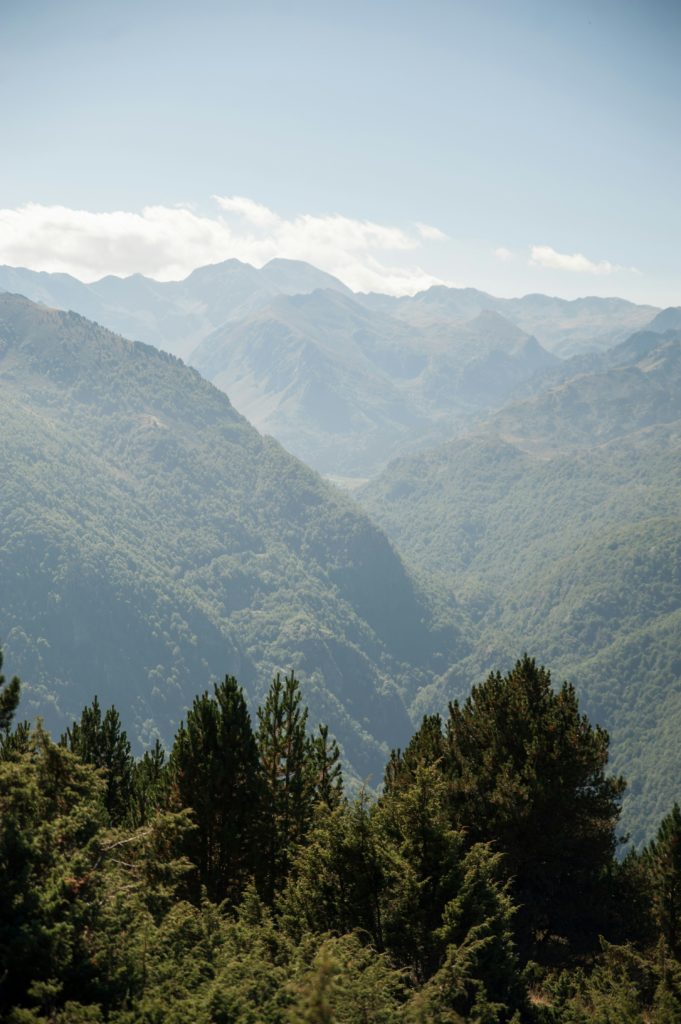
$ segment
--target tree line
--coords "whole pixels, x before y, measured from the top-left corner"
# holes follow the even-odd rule
[[[469,1022],[479,1024],[681,1023],[681,812],[675,804],[646,848],[624,852],[618,822],[625,781],[608,773],[608,735],[581,714],[573,686],[553,687],[549,672],[525,655],[507,674],[491,673],[464,702],[423,720],[405,749],[392,751],[378,795],[345,792],[338,746],[324,724],[311,731],[296,675],[276,675],[254,722],[236,678],[229,676],[193,701],[168,753],[159,743],[136,759],[116,708],[103,710],[97,698],[56,742],[39,724],[15,723],[21,682],[0,677],[0,1016],[11,1024],[177,1022],[208,1024],[293,1024],[297,1022]]]

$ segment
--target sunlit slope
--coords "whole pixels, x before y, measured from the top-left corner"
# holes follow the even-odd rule
[[[411,563],[427,569],[468,611],[475,625],[474,652],[420,694],[413,710],[439,707],[489,668],[508,661],[525,649],[577,684],[587,710],[612,731],[614,764],[632,781],[625,805],[627,823],[639,838],[675,798],[681,763],[678,740],[681,733],[681,394],[679,383],[681,341],[666,334],[655,348],[631,345],[629,364],[576,379],[564,386],[566,394],[548,394],[507,409],[490,423],[487,432],[395,463],[359,494],[360,500]],[[513,445],[494,432],[496,427],[515,437]]]

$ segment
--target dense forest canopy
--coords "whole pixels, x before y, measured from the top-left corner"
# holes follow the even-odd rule
[[[276,676],[253,722],[237,680],[231,677],[195,698],[168,755],[158,744],[136,760],[115,708],[104,711],[95,700],[57,742],[41,726],[14,721],[20,681],[0,679],[0,1010],[10,1024],[190,1021],[200,1024],[292,1024],[296,1022],[467,1022],[479,1024],[636,1024],[681,1022],[681,813],[675,803],[646,847],[618,859],[620,802],[626,782],[608,771],[608,735],[582,715],[572,686],[552,687],[550,673],[525,655],[507,674],[493,673],[443,716],[426,717],[405,749],[392,752],[379,798],[344,791],[338,748],[324,725],[312,730],[297,678]]]

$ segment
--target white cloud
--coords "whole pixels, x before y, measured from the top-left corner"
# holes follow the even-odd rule
[[[198,266],[234,258],[259,266],[276,257],[304,260],[337,276],[356,291],[378,290],[395,294],[412,293],[443,281],[417,266],[393,265],[443,234],[437,229],[417,224],[418,235],[399,228],[337,215],[304,214],[288,219],[252,199],[236,196],[214,197],[220,212],[205,216],[186,206],[146,206],[141,212],[117,211],[103,213],[30,203],[15,209],[0,209],[0,263],[40,270],[69,273],[82,280],[93,281],[106,274],[127,275],[138,272],[159,280],[181,279]]]
[[[530,265],[579,273],[586,273],[600,276],[609,275],[619,271],[623,268],[606,260],[595,262],[589,259],[580,253],[566,254],[558,252],[549,246],[533,246],[531,252]]]
[[[440,241],[447,240],[448,236],[438,228],[433,226],[418,222],[415,225],[421,237],[425,240]]]
[[[278,215],[264,205],[246,197],[235,196],[229,197],[213,196],[213,198],[223,210],[239,214],[252,223],[260,227],[276,226],[280,221]]]
[[[507,262],[511,261],[514,257],[513,252],[507,248],[503,247],[499,247],[494,250],[494,254],[497,259],[502,262]]]

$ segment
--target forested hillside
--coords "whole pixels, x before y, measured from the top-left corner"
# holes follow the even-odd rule
[[[470,615],[475,633],[474,652],[416,697],[415,710],[438,708],[450,693],[465,694],[471,677],[514,658],[522,644],[552,664],[557,675],[574,681],[589,713],[612,732],[614,767],[628,775],[631,785],[624,807],[624,824],[640,842],[676,795],[681,762],[676,739],[681,729],[681,540],[681,378],[681,341],[676,334],[637,337],[607,355],[608,368],[572,379],[502,411],[481,434],[395,463],[359,494],[359,499],[413,565],[425,567]]]
[[[226,670],[237,674],[254,700],[274,668],[294,666],[305,677],[313,716],[326,719],[342,744],[347,761],[361,777],[378,773],[388,747],[409,734],[408,702],[434,669],[442,672],[461,643],[452,627],[431,631],[431,609],[382,533],[350,502],[272,441],[261,437],[231,406],[226,396],[171,356],[115,336],[77,315],[52,311],[11,295],[0,295],[0,474],[0,555],[2,640],[16,670],[26,678],[23,714],[42,714],[50,727],[60,730],[94,693],[116,699],[137,743],[171,736],[197,689]]]

